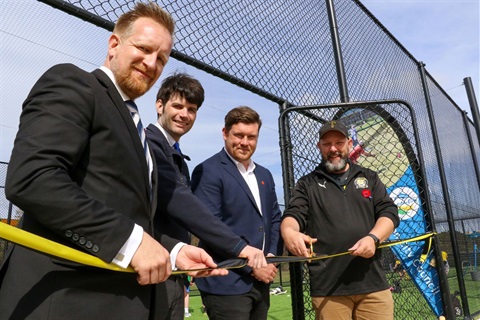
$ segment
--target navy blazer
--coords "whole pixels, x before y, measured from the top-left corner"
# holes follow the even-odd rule
[[[221,151],[197,166],[194,170],[192,176],[192,189],[195,195],[205,203],[212,213],[230,227],[232,231],[243,238],[252,246],[261,249],[265,242],[264,253],[269,254],[280,255],[283,250],[283,244],[279,231],[281,216],[281,212],[278,205],[273,177],[267,169],[255,163],[256,167],[254,171],[258,184],[262,209],[261,213],[247,184],[234,163],[223,148]],[[212,294],[229,295],[241,294],[251,291],[254,279],[250,274],[251,268],[245,267],[240,269],[230,270],[229,275],[222,277],[200,278],[196,279],[196,283],[199,289]],[[213,257],[217,261],[222,261],[225,257],[201,240],[199,245],[204,247]]]

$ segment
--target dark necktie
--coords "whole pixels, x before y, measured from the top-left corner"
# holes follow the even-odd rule
[[[136,126],[143,148],[149,172],[149,177],[150,189],[151,187],[151,175],[153,171],[153,166],[152,161],[148,147],[146,139],[145,131],[136,105],[132,100],[125,101],[125,102],[131,114],[133,120]]]

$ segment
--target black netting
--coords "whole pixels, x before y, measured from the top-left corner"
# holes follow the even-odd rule
[[[422,73],[423,67],[357,0],[333,1],[341,49],[332,45],[331,24],[326,1],[298,0],[245,0],[156,1],[173,15],[177,23],[176,40],[172,57],[208,72],[287,107],[330,104],[348,101],[378,101],[369,105],[300,110],[289,113],[282,133],[286,139],[281,146],[286,200],[296,180],[319,164],[320,156],[315,146],[319,127],[326,120],[341,118],[349,124],[354,124],[365,139],[367,148],[375,157],[359,157],[359,163],[378,171],[387,187],[408,162],[412,166],[430,231],[437,230],[440,249],[447,252],[452,269],[449,275],[450,292],[455,290],[472,269],[475,257],[471,232],[480,231],[480,195],[479,178],[475,170],[480,148],[472,123],[427,72]],[[95,1],[91,0],[69,1],[45,0],[42,1],[110,31],[119,15],[133,7],[135,1]],[[395,292],[396,318],[401,319],[435,318],[410,281],[401,278],[402,293]],[[292,268],[292,296],[304,301],[293,301],[294,319],[312,319],[313,315],[308,299],[308,282],[300,265]],[[391,250],[384,250],[384,266],[392,285],[398,280],[399,273],[393,270],[396,258]],[[465,289],[472,311],[479,311],[479,282],[473,282]],[[73,39],[71,43],[82,47],[77,50],[96,51],[87,43]],[[411,112],[403,103],[381,103],[387,99],[401,99],[413,108]],[[338,71],[340,66],[344,71],[344,84]],[[443,182],[439,163],[443,164],[445,177]],[[8,4],[2,5],[5,10],[15,12]],[[17,63],[20,58],[12,56],[10,61]],[[53,34],[56,30],[42,30]],[[3,39],[10,40],[6,32]]]
[[[17,225],[23,213],[23,212],[7,200],[5,194],[5,182],[8,165],[8,163],[0,162],[0,223],[6,223],[12,225]],[[0,238],[0,261],[2,260],[6,250],[8,242]]]

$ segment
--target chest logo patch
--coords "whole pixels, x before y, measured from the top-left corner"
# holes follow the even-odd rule
[[[356,187],[356,189],[363,189],[368,188],[368,180],[364,177],[359,177],[354,180],[354,183]]]
[[[319,181],[318,184],[319,186],[325,189],[326,189],[326,179],[323,183],[322,185]]]

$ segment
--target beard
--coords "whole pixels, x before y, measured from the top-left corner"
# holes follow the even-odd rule
[[[342,153],[334,152],[336,153],[329,152],[326,157],[322,157],[321,165],[325,168],[327,172],[331,173],[335,173],[342,172],[344,171],[348,163],[347,158],[348,160],[348,156],[346,153]],[[329,160],[328,160],[330,156],[335,155],[339,154],[341,158],[335,163]]]
[[[145,80],[134,77],[132,72],[133,66],[125,71],[121,71],[112,64],[112,72],[114,72],[115,78],[119,87],[121,88],[130,99],[134,100],[139,97],[146,93],[151,87],[150,82]]]

